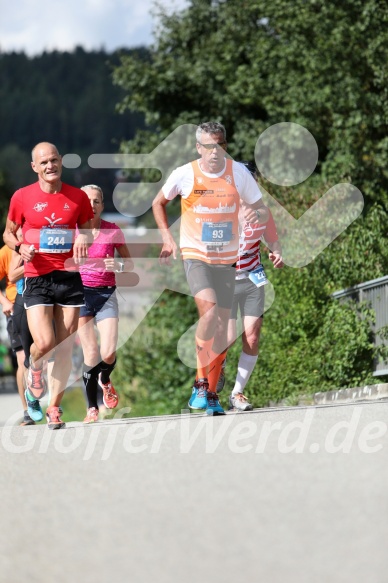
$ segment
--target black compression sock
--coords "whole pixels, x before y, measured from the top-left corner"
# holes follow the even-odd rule
[[[98,376],[99,372],[99,365],[91,368],[83,364],[83,382],[87,400],[88,404],[88,408],[94,407],[98,408],[97,399]]]
[[[107,384],[110,380],[110,375],[114,368],[115,368],[116,362],[116,358],[113,363],[109,364],[102,360],[99,366],[99,370],[101,374],[101,381],[103,384]]]

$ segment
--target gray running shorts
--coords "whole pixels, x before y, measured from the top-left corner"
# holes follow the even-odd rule
[[[236,280],[235,290],[232,307],[230,318],[233,319],[237,319],[238,308],[240,311],[241,317],[247,316],[258,317],[256,318],[263,316],[264,310],[265,291],[264,290],[265,286],[258,287],[248,278]]]
[[[216,294],[218,307],[229,309],[232,305],[235,283],[235,268],[231,265],[212,265],[199,260],[193,260],[189,259],[184,261],[184,267],[189,287],[191,292],[194,297],[202,290],[208,288],[214,289]]]

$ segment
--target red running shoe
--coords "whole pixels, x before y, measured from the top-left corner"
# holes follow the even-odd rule
[[[103,402],[107,409],[112,409],[117,407],[119,399],[118,395],[116,391],[111,382],[104,384],[101,382],[101,378],[99,375],[98,383],[102,389],[103,393]]]
[[[47,421],[48,429],[54,430],[59,429],[65,427],[65,422],[63,422],[60,418],[61,412],[60,407],[52,406],[51,406],[47,408],[46,413],[46,417]]]

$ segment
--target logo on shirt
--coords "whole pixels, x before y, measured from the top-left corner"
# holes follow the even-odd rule
[[[37,212],[43,212],[44,210],[48,205],[48,203],[46,202],[42,203],[36,203],[34,207],[32,208]]]
[[[66,202],[63,208],[65,209],[63,210],[70,210],[70,207]]]
[[[232,184],[232,177],[230,175],[226,175],[225,178],[225,179],[228,184]]]
[[[55,217],[55,213],[52,213],[51,217],[43,217],[48,221],[50,228],[53,228],[57,222],[61,221],[62,219],[60,218],[56,219]]]
[[[198,184],[202,184],[203,182],[203,178],[201,177],[196,177],[196,180]]]

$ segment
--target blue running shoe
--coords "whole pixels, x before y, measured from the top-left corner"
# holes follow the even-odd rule
[[[224,415],[225,411],[224,410],[220,404],[217,393],[213,392],[207,391],[207,402],[208,402],[206,410],[206,414],[211,415]]]
[[[25,391],[25,396],[27,407],[28,414],[33,421],[37,422],[43,420],[43,413],[40,404],[39,400],[35,399],[27,388]]]
[[[207,379],[199,379],[195,381],[192,391],[192,395],[188,403],[189,408],[195,410],[203,410],[207,409],[208,404],[207,397],[208,388],[209,388]]]

